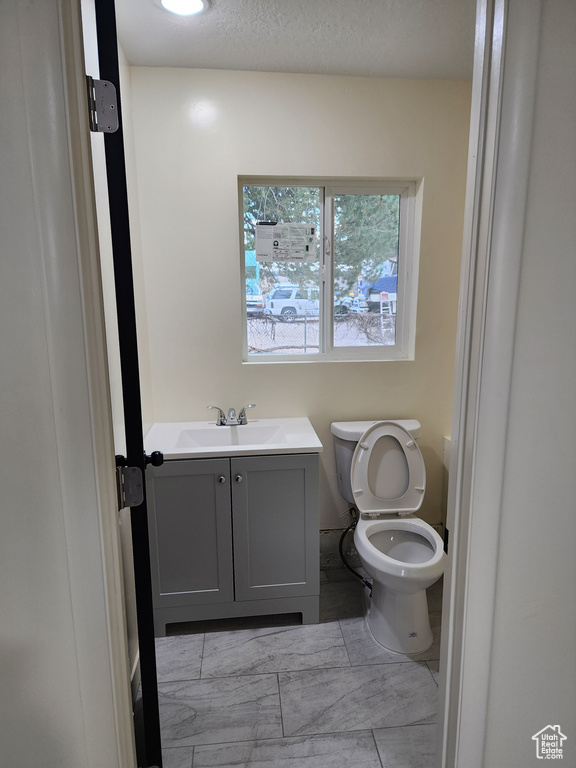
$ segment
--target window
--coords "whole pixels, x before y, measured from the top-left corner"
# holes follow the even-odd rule
[[[417,205],[420,201],[417,182],[345,180],[294,180],[242,178],[240,182],[242,221],[243,289],[248,297],[258,294],[261,299],[260,312],[251,311],[253,302],[244,301],[244,361],[333,360],[408,360],[414,357],[418,251]]]

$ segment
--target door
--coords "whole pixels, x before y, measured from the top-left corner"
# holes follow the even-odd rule
[[[126,179],[120,93],[120,82],[114,0],[95,0],[96,28],[100,79],[110,81],[116,88],[118,100],[117,107],[120,125],[116,132],[104,134],[105,158],[109,206],[119,344],[126,456],[116,458],[118,463],[139,469],[143,475],[151,457],[145,457],[144,450],[139,367]],[[134,723],[138,764],[139,768],[161,768],[162,764],[154,632],[146,498],[145,491],[141,503],[134,502],[130,510],[136,605],[139,659],[141,682],[141,697],[137,700],[134,713]],[[161,456],[157,456],[154,463],[161,463]]]

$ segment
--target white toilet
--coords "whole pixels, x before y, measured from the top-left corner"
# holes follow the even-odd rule
[[[330,426],[334,437],[339,490],[341,495],[358,509],[359,517],[354,536],[354,543],[364,568],[373,580],[372,596],[367,599],[366,619],[374,638],[387,649],[404,654],[419,654],[432,645],[432,634],[429,622],[426,590],[443,575],[445,558],[442,539],[431,526],[413,515],[421,506],[425,490],[425,465],[415,439],[419,436],[420,424],[415,420],[369,422],[335,422]]]

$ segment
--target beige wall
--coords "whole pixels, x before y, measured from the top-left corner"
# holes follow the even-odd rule
[[[428,483],[422,516],[431,523],[441,519],[443,436],[449,432],[468,132],[470,84],[462,81],[420,81],[134,67],[131,71],[133,117],[154,421],[209,420],[208,405],[214,403],[224,408],[257,402],[253,417],[308,415],[326,448],[321,463],[321,528],[343,527],[346,504],[337,493],[330,426],[333,420],[414,417],[422,422],[421,446],[427,465]],[[242,364],[240,308],[243,287],[239,264],[237,176],[274,174],[288,176],[344,176],[424,179],[424,191],[416,349],[414,362]]]
[[[130,233],[134,281],[134,295],[136,311],[138,319],[137,330],[141,392],[141,401],[144,432],[148,430],[153,422],[150,361],[150,349],[148,339],[145,281],[143,271],[141,232],[141,225],[139,212],[137,178],[131,103],[131,68],[121,48],[119,48],[119,57],[120,79],[122,97],[124,141],[127,187],[130,204]]]
[[[132,125],[131,96],[131,69],[121,48],[119,58],[121,92],[123,102],[122,106],[127,185],[130,202],[130,232],[135,294],[134,298],[138,319],[137,327],[143,428],[145,433],[152,421],[151,379],[147,330],[145,284],[142,267],[140,226]],[[132,691],[134,698],[140,681],[136,600],[132,543],[131,511],[128,507],[119,511],[125,597],[125,604],[131,671]],[[109,312],[113,317],[112,323],[117,326],[116,306]],[[114,431],[124,436],[124,423]],[[114,342],[109,341],[109,348],[118,342],[116,333],[113,333]],[[111,318],[108,314],[106,318],[107,326]],[[119,352],[117,360],[119,366],[120,361]],[[107,256],[113,258],[111,252]]]

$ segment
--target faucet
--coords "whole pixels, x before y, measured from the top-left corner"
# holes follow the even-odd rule
[[[226,425],[232,426],[233,425],[238,425],[239,423],[238,418],[237,420],[236,412],[234,408],[230,408],[228,412],[228,415],[226,421]]]
[[[248,404],[243,407],[237,417],[235,408],[230,408],[227,417],[223,410],[217,406],[211,405],[207,408],[217,410],[218,413],[216,421],[216,426],[224,426],[245,425],[247,424],[246,409],[255,407],[255,404]]]
[[[246,409],[256,407],[256,405],[254,404],[249,404],[244,406],[243,407],[238,416],[238,424],[243,425],[247,425]]]
[[[216,426],[226,425],[226,417],[222,409],[217,406],[211,405],[207,408],[209,409],[213,409],[218,411],[218,413],[216,421]]]

